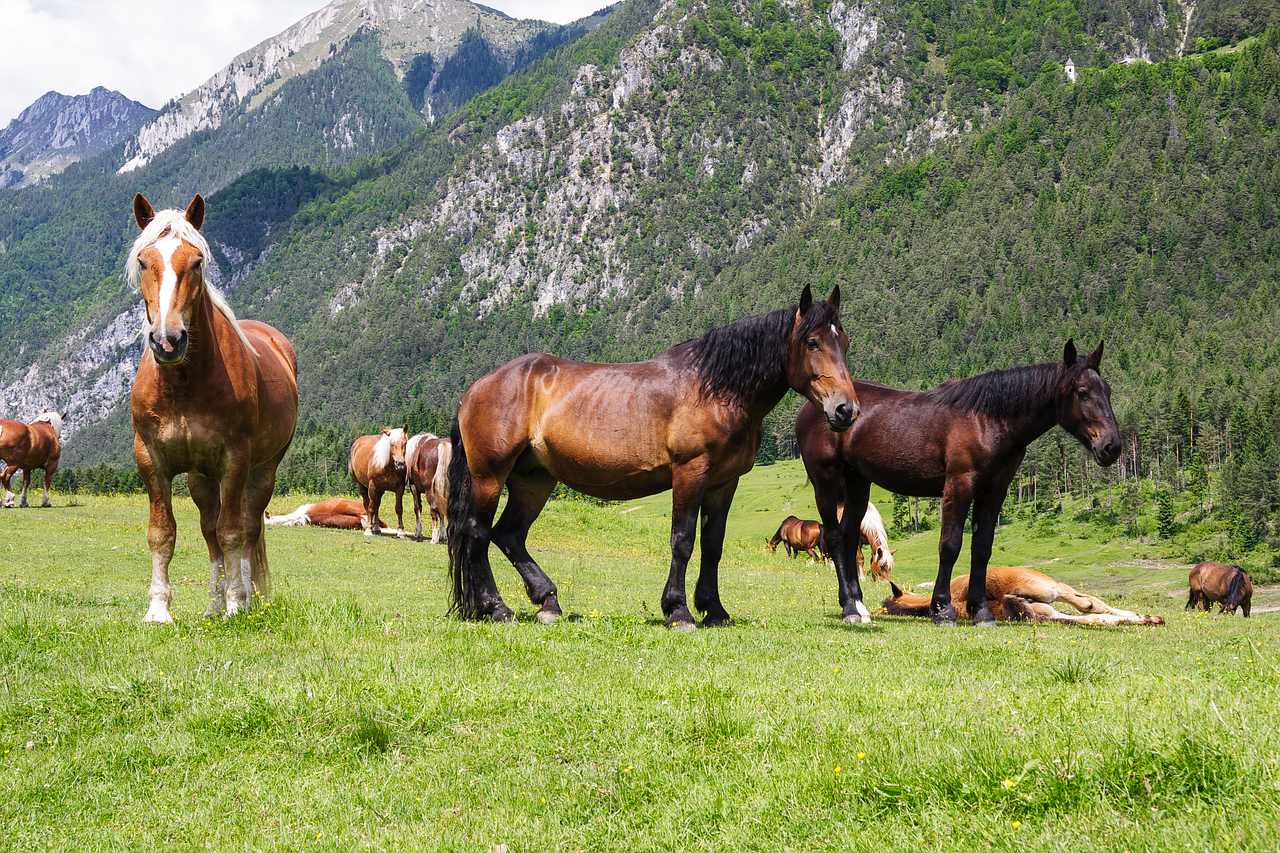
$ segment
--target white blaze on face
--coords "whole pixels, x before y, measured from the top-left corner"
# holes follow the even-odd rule
[[[158,298],[157,316],[157,327],[161,334],[162,347],[167,351],[173,350],[167,339],[167,317],[170,311],[176,289],[177,277],[173,264],[173,254],[182,244],[182,239],[171,234],[167,234],[158,240],[154,245],[162,260],[163,267]]]

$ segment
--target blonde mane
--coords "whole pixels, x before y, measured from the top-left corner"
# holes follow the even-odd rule
[[[126,263],[126,276],[130,285],[136,289],[140,282],[139,255],[143,249],[153,244],[167,233],[171,234],[195,246],[207,261],[212,261],[210,248],[202,233],[187,220],[184,211],[169,209],[156,212],[153,219],[142,231],[134,242]],[[241,342],[257,357],[258,352],[249,341],[226,299],[219,289],[206,279],[204,283],[212,304],[229,320]],[[144,320],[144,337],[150,330],[150,324]]]

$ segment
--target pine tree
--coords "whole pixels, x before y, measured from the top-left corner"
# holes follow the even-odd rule
[[[1157,527],[1159,536],[1166,539],[1171,537],[1175,528],[1175,516],[1171,489],[1165,488],[1160,491],[1157,501]]]

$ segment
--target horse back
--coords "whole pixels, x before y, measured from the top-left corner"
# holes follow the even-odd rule
[[[439,465],[441,443],[448,440],[434,437],[424,439],[418,442],[411,457],[406,460],[407,481],[420,492],[426,492],[431,486]]]

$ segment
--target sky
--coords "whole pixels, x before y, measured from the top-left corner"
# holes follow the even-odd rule
[[[24,109],[51,89],[70,96],[86,94],[96,86],[105,86],[153,109],[196,88],[240,53],[277,34],[310,13],[326,6],[326,0],[182,0],[178,2],[141,4],[138,0],[0,0],[0,128],[4,128]],[[483,4],[517,18],[535,18],[566,24],[608,5],[609,0],[489,0]]]

